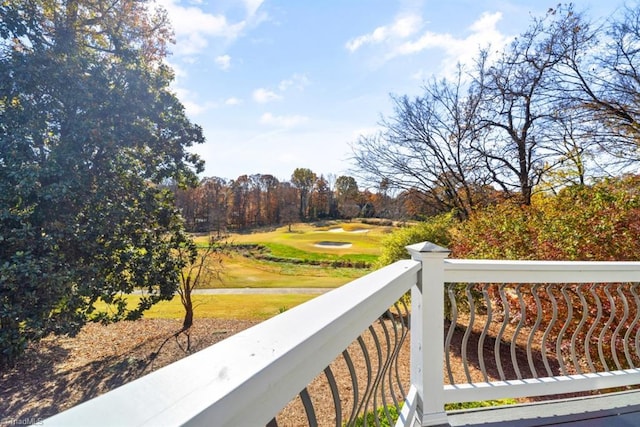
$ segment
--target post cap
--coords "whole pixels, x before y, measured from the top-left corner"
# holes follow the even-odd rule
[[[406,249],[411,253],[438,253],[449,254],[451,251],[448,249],[427,241],[426,242],[422,242],[407,246],[406,245]]]

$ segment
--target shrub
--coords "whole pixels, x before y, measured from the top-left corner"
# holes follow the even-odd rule
[[[640,176],[627,176],[613,179],[606,179],[589,186],[574,186],[565,188],[556,195],[537,195],[529,206],[521,206],[507,202],[475,212],[466,222],[457,225],[451,232],[451,248],[454,256],[462,258],[497,259],[582,260],[640,260]],[[605,288],[597,287],[585,296],[587,306],[594,306],[595,293],[604,302],[601,308],[603,317],[620,320],[620,290],[613,296],[608,295]],[[608,360],[613,351],[612,330],[600,332],[604,358]],[[578,343],[585,343],[585,331],[589,330],[595,317],[590,316],[576,337]],[[551,309],[544,311],[539,328],[545,329],[553,322]],[[574,345],[568,338],[574,334],[577,326],[574,322],[563,331],[566,345]],[[558,302],[550,301],[549,293],[540,291],[538,295],[543,306],[550,307]],[[530,298],[525,300],[527,312],[536,313],[538,309],[535,302]],[[530,323],[535,316],[522,314]],[[555,323],[554,333],[560,332],[560,324]],[[628,319],[623,327],[634,327]],[[512,312],[516,313],[521,309],[515,305]],[[576,311],[580,310],[581,304],[577,304]],[[626,294],[634,292],[625,289]],[[627,294],[627,299],[635,297]]]
[[[514,399],[501,399],[499,400],[488,400],[484,401],[464,402],[445,404],[445,411],[455,410],[473,409],[487,407],[500,406],[516,404],[519,403]]]
[[[385,407],[381,407],[376,410],[378,422],[374,419],[374,411],[369,411],[364,415],[357,418],[352,425],[356,427],[360,427],[365,425],[370,426],[390,427],[395,424],[399,416],[398,409],[393,405],[388,405]],[[459,410],[498,406],[510,405],[518,403],[515,399],[501,399],[499,400],[493,400],[469,402],[451,403],[445,405],[445,410]],[[365,416],[366,418],[366,425],[365,422]]]
[[[376,268],[383,267],[401,259],[407,259],[409,255],[405,247],[409,245],[423,241],[429,241],[441,246],[447,247],[450,241],[449,232],[450,228],[457,222],[452,212],[432,217],[425,221],[412,226],[396,229],[382,240],[382,252],[376,264]]]
[[[376,409],[377,418],[377,422],[376,422],[373,411],[368,411],[365,415],[357,417],[354,422],[349,426],[360,427],[367,425],[368,426],[372,426],[389,427],[395,425],[399,415],[397,408],[393,405],[388,405],[385,407],[381,407]]]
[[[477,211],[466,221],[455,226],[451,231],[451,247],[454,257],[494,259],[588,260],[640,260],[640,176],[627,176],[622,178],[602,180],[591,186],[574,186],[565,188],[556,195],[537,195],[528,207],[506,202]]]

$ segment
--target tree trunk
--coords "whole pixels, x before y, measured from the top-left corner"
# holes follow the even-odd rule
[[[194,316],[193,308],[193,304],[191,299],[191,295],[188,291],[184,296],[184,300],[185,316],[183,322],[183,331],[191,327],[193,323],[193,314]]]

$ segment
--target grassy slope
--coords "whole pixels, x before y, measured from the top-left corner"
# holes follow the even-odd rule
[[[389,227],[372,226],[359,223],[333,223],[319,227],[309,224],[295,224],[290,233],[286,226],[273,231],[247,234],[234,234],[229,238],[232,243],[256,243],[269,247],[272,255],[282,258],[331,261],[337,259],[372,262],[380,253],[380,242],[382,237],[391,231]],[[289,288],[293,287],[332,288],[340,286],[366,274],[367,269],[321,267],[296,263],[263,261],[246,258],[236,253],[223,258],[223,269],[221,280],[210,283],[204,287],[221,288]],[[317,295],[286,294],[272,295],[194,295],[196,317],[206,318],[265,319],[307,301]],[[171,301],[158,303],[144,315],[148,318],[181,318],[185,313],[178,296]],[[319,248],[314,245],[321,241],[346,242],[353,244],[350,248]],[[195,238],[199,244],[206,244],[207,236]],[[131,304],[138,302],[139,296],[129,296]],[[328,231],[339,227],[344,228],[345,232],[336,232]],[[367,230],[366,234],[358,230]]]
[[[263,320],[274,316],[286,310],[312,299],[318,295],[285,294],[273,295],[193,295],[196,318],[213,318],[255,320]],[[172,301],[164,301],[155,305],[145,314],[145,318],[184,318],[184,310],[177,295]],[[131,296],[133,302],[139,297]]]
[[[335,223],[331,225],[318,227],[311,224],[297,224],[292,227],[292,232],[288,232],[287,227],[282,227],[272,232],[245,234],[233,234],[230,240],[235,243],[266,243],[277,244],[311,254],[321,254],[329,258],[336,256],[370,255],[376,258],[380,253],[380,239],[391,230],[387,227],[374,226],[358,223]],[[315,244],[323,241],[351,243],[353,246],[349,248],[331,248],[331,249],[316,247]],[[333,232],[329,230],[343,228],[345,232]]]
[[[302,260],[323,261],[345,260],[355,262],[361,261],[372,263],[381,252],[380,243],[382,237],[389,232],[389,228],[356,223],[334,223],[320,227],[309,224],[295,224],[290,233],[285,226],[272,231],[246,234],[232,234],[228,240],[234,244],[255,243],[268,247],[274,257]],[[248,287],[272,288],[305,287],[333,288],[344,284],[367,273],[366,269],[344,268],[329,268],[300,264],[264,261],[249,259],[235,254],[224,258],[223,262],[224,268],[220,281],[211,282],[207,287],[241,288]],[[352,243],[350,248],[325,248],[314,246],[320,241]],[[198,243],[203,244],[208,240],[206,236],[195,239]],[[342,227],[345,232],[333,232],[329,230]]]
[[[319,295],[316,294],[250,294],[212,295],[201,294],[192,296],[196,318],[209,318],[255,320],[264,320],[305,302]],[[144,313],[144,318],[161,318],[180,319],[184,317],[185,311],[177,294],[172,300],[159,302]],[[140,301],[141,295],[126,295],[128,307],[132,309],[136,307]],[[112,307],[99,300],[95,305],[98,312],[111,311]]]
[[[330,288],[337,287],[365,274],[366,270],[341,268],[337,269],[287,263],[279,263],[247,259],[247,258],[237,255],[226,257],[223,262],[224,268],[219,281],[212,282],[209,287],[236,288],[284,288],[297,287]]]

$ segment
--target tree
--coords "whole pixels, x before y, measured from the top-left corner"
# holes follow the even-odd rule
[[[204,206],[206,207],[207,227],[207,232],[215,231],[217,239],[226,234],[227,228],[228,191],[227,183],[224,179],[216,177],[202,179],[200,186],[202,189],[202,196],[205,200]]]
[[[183,306],[185,310],[182,331],[185,331],[192,326],[194,317],[194,307],[192,296],[194,290],[215,279],[219,279],[222,268],[222,259],[220,255],[224,248],[220,241],[225,237],[210,236],[209,240],[205,248],[199,249],[193,241],[191,241],[179,248],[179,256],[184,260],[185,266],[180,273],[180,281],[177,291],[179,295]]]
[[[534,189],[549,172],[565,161],[570,154],[562,151],[563,146],[559,140],[558,126],[571,112],[566,111],[563,88],[558,77],[558,72],[569,50],[585,43],[582,33],[588,30],[581,25],[582,17],[569,6],[550,10],[543,19],[535,18],[527,31],[517,38],[512,43],[490,67],[484,52],[481,56],[475,84],[481,96],[480,120],[478,125],[479,137],[474,140],[473,148],[481,155],[494,182],[507,194],[518,194],[523,204],[530,204]],[[577,46],[571,45],[572,40]]]
[[[186,148],[204,141],[201,129],[187,119],[183,107],[169,88],[173,73],[162,63],[170,32],[164,13],[152,11],[144,0],[116,0],[101,2],[85,0],[7,0],[0,9],[0,131],[0,346],[0,365],[12,363],[28,343],[50,333],[75,333],[88,320],[136,319],[155,302],[173,297],[183,263],[176,250],[189,241],[170,192],[159,184],[170,178],[182,186],[194,183],[203,163]],[[139,288],[146,291],[136,308],[128,308],[125,294]],[[103,312],[95,307],[99,300],[111,306]]]
[[[314,190],[311,199],[313,218],[325,218],[329,216],[331,204],[332,194],[327,181],[322,174],[316,181],[314,185]]]
[[[264,208],[265,212],[264,214],[266,223],[271,225],[277,222],[278,212],[278,192],[280,184],[279,180],[271,174],[261,174],[259,180],[259,184],[264,197]]]
[[[597,44],[598,30],[570,5],[560,5],[542,18],[534,18],[530,26],[495,58],[486,51],[480,51],[476,69],[466,74],[460,66],[454,80],[428,81],[421,97],[393,96],[394,114],[382,121],[382,131],[375,135],[361,136],[353,147],[356,166],[365,183],[374,186],[384,181],[387,188],[404,190],[415,201],[417,195],[423,199],[412,206],[431,204],[436,212],[455,210],[461,218],[468,218],[473,210],[491,202],[497,188],[506,196],[518,198],[520,203],[529,204],[537,188],[556,191],[566,185],[586,182],[595,175],[611,173],[618,159],[638,160],[640,80],[637,70],[640,39],[640,10],[627,8],[623,21],[610,24],[607,44]]]
[[[291,177],[291,184],[299,190],[299,218],[302,220],[308,217],[309,213],[309,204],[312,190],[317,178],[316,174],[309,169],[305,168],[296,168]]]
[[[249,178],[249,192],[248,197],[249,199],[248,216],[250,220],[250,224],[254,227],[264,225],[264,213],[263,200],[261,181],[261,174],[252,174]]]
[[[240,176],[235,180],[230,183],[232,199],[230,224],[234,225],[238,229],[245,229],[249,223],[248,214],[249,216],[249,204],[250,182],[249,176],[245,174]]]
[[[565,57],[566,67],[563,77],[572,90],[566,91],[566,95],[573,108],[580,111],[584,116],[584,121],[599,124],[590,132],[598,136],[599,147],[625,165],[639,160],[638,149],[640,138],[640,49],[640,9],[636,7],[627,7],[622,10],[620,17],[610,20],[604,28],[589,29],[585,22],[578,23],[585,34],[582,43],[574,37],[573,42]],[[597,39],[598,33],[606,33],[604,41]]]
[[[341,216],[347,218],[351,218],[357,215],[360,209],[357,204],[357,200],[359,195],[359,190],[355,178],[343,175],[336,178],[335,187],[336,199],[338,206],[338,211]]]
[[[286,182],[280,185],[279,200],[280,211],[279,213],[280,221],[288,226],[288,231],[292,232],[292,224],[299,219],[299,211],[297,205],[299,198],[296,189],[290,183]]]
[[[410,189],[399,193],[398,198],[402,206],[402,210],[408,218],[417,219],[423,219],[430,216],[438,214],[438,210],[434,208],[435,205],[433,199],[430,198],[428,194],[416,189]]]
[[[554,129],[557,138],[556,149],[558,160],[555,167],[549,170],[545,175],[541,177],[540,184],[542,191],[548,190],[554,192],[567,186],[578,185],[583,185],[587,184],[588,169],[593,169],[590,174],[593,174],[598,164],[591,160],[597,156],[595,150],[598,144],[598,140],[590,130],[593,126],[581,115],[567,115],[558,120]]]
[[[604,261],[637,260],[640,256],[640,200],[637,196],[640,185],[640,175],[627,175],[616,178],[597,180],[592,184],[568,186],[559,191],[557,195],[541,194],[535,195],[530,206],[517,204],[510,200],[476,211],[469,220],[459,224],[451,230],[451,248],[455,257],[464,258],[500,259],[575,260],[599,260]]]
[[[465,82],[465,74],[461,66],[453,80],[432,80],[424,86],[424,95],[412,99],[406,96],[393,96],[394,115],[382,121],[383,131],[375,135],[361,136],[353,147],[355,164],[364,181],[375,187],[384,181],[387,188],[391,188],[431,195],[431,201],[436,204],[436,209],[445,211],[456,209],[466,217],[477,201],[470,187],[485,185],[488,180],[481,157],[470,148],[476,136],[475,123],[479,106],[479,94],[470,90]],[[447,190],[443,192],[434,191],[442,188]]]
[[[167,183],[167,187],[173,192],[176,205],[179,209],[181,215],[184,221],[186,229],[190,231],[197,231],[197,226],[199,222],[202,209],[201,202],[201,192],[194,188],[182,188],[173,183]]]

